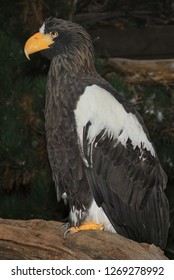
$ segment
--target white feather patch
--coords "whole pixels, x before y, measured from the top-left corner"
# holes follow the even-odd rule
[[[45,30],[45,23],[43,23],[39,30],[40,33],[43,34],[44,34]]]
[[[114,228],[111,224],[109,220],[105,214],[102,208],[97,206],[97,205],[94,199],[93,200],[90,207],[88,211],[88,213],[87,217],[85,221],[92,221],[98,224],[101,223],[104,225],[104,230],[112,232],[116,232]]]
[[[88,131],[88,138],[91,143],[100,132],[105,128],[108,134],[108,135],[119,140],[125,147],[128,137],[132,142],[134,149],[139,146],[140,150],[145,147],[153,156],[155,156],[155,152],[153,147],[146,135],[141,125],[135,115],[131,113],[127,113],[122,104],[117,101],[109,92],[102,88],[96,85],[87,86],[84,92],[81,96],[77,104],[77,107],[74,112],[76,121],[77,129],[78,136],[82,146],[83,142],[83,129],[90,120],[91,124]]]
[[[61,197],[62,197],[63,201],[64,199],[64,204],[67,204],[68,198],[67,194],[68,193],[64,192]]]
[[[85,218],[86,214],[85,210],[84,212],[85,209],[81,210],[83,209],[78,210],[74,207],[76,206],[72,206],[72,207],[70,211],[70,219],[74,225],[75,226],[77,226],[81,219],[82,220]],[[83,207],[84,209],[84,206]]]
[[[76,226],[78,223],[81,209],[80,211],[75,209],[72,210],[71,208],[70,214],[70,218],[74,225]]]

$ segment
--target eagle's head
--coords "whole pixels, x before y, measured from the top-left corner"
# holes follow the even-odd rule
[[[51,60],[56,57],[59,57],[64,63],[66,66],[66,63],[74,65],[74,63],[85,67],[90,63],[94,64],[93,63],[93,46],[89,34],[82,27],[75,23],[70,22],[65,20],[54,18],[47,18],[43,24],[40,28],[38,33],[34,34],[33,36],[28,39],[25,45],[24,51],[28,59],[30,54],[40,51],[46,57]]]

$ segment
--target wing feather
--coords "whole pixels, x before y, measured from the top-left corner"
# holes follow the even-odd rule
[[[75,113],[77,125],[77,130],[81,145],[82,154],[86,167],[86,175],[97,205],[102,207],[105,213],[117,232],[125,236],[141,242],[141,241],[155,244],[165,248],[169,223],[168,202],[164,192],[166,185],[166,176],[160,164],[148,135],[146,137],[146,130],[143,126],[142,118],[140,121],[137,113],[133,110],[130,123],[133,129],[129,130],[129,114],[122,111],[122,108],[118,107],[122,116],[117,120],[114,115],[115,113],[114,108],[117,109],[118,103],[110,110],[106,103],[109,102],[106,98],[102,108],[97,107],[103,104],[98,104],[99,93],[94,92],[97,98],[93,98],[88,102],[93,102],[96,104],[90,104],[91,112],[86,112],[82,122],[79,122],[81,111],[85,114],[84,102],[88,109],[87,99],[88,91],[79,103]],[[102,109],[106,117],[101,114]],[[111,97],[108,93],[108,99]]]

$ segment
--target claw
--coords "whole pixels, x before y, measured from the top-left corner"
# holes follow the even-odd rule
[[[64,223],[60,226],[60,230],[62,230],[66,229],[66,230],[70,228],[70,223]]]
[[[64,239],[66,239],[66,238],[71,232],[71,228],[67,228],[69,229],[66,229],[63,236],[64,236]]]

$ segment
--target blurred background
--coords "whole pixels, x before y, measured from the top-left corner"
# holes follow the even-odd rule
[[[31,34],[36,33],[46,17],[53,16],[77,22],[87,29],[91,36],[94,44],[96,60],[95,61],[98,72],[116,88],[121,94],[130,100],[143,117],[162,164],[168,176],[168,186],[166,192],[170,205],[170,216],[171,224],[169,232],[166,254],[169,258],[174,259],[174,1],[166,0],[69,0],[65,1],[59,0],[35,0],[31,1],[23,0],[0,0],[1,11],[0,16],[0,218],[27,219],[39,218],[49,220],[65,221],[68,213],[61,202],[57,205],[55,191],[47,156],[44,126],[44,110],[46,78],[50,63],[39,54],[34,54],[32,60],[28,61],[23,52],[23,47],[25,42]]]

